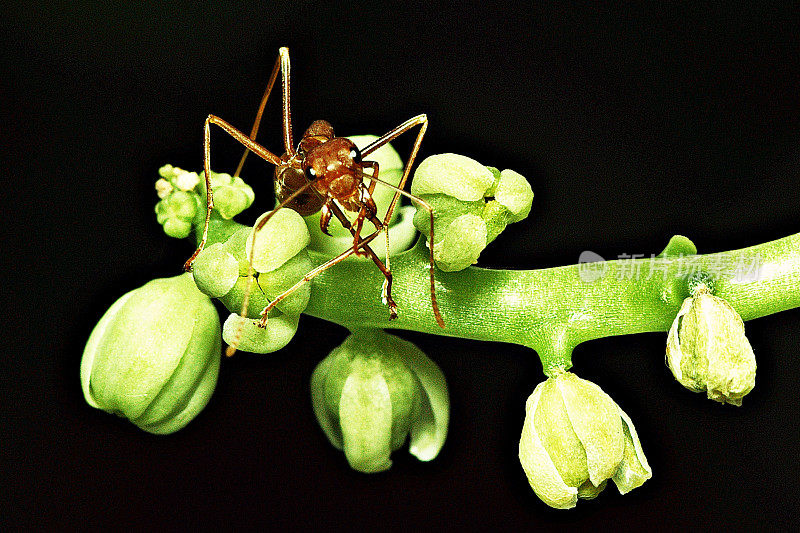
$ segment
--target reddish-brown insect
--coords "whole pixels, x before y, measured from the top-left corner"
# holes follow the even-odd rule
[[[263,96],[249,137],[216,115],[209,115],[204,124],[204,167],[207,191],[207,211],[203,235],[197,249],[183,266],[187,271],[206,243],[210,217],[213,207],[213,193],[210,181],[210,125],[214,123],[247,148],[234,174],[239,174],[247,156],[251,151],[266,161],[275,165],[275,190],[279,206],[260,221],[254,229],[253,244],[257,233],[278,209],[288,207],[305,216],[321,210],[320,227],[326,234],[332,215],[353,235],[353,246],[310,272],[294,285],[276,297],[261,312],[260,326],[265,327],[269,311],[278,303],[320,273],[352,255],[369,256],[385,276],[381,299],[388,306],[391,320],[397,317],[397,306],[391,295],[392,277],[390,267],[388,225],[400,196],[405,195],[428,211],[430,216],[430,272],[431,300],[434,316],[439,326],[445,327],[436,301],[433,254],[433,210],[427,203],[403,190],[427,127],[427,117],[423,114],[408,120],[377,139],[361,151],[347,138],[335,136],[331,123],[320,120],[311,124],[296,147],[293,143],[290,102],[290,64],[288,48],[279,49],[279,55]],[[362,159],[416,126],[420,128],[399,184],[395,186],[380,180],[378,163]],[[255,142],[264,108],[280,70],[282,77],[282,105],[284,154],[279,157]],[[371,195],[378,182],[396,191],[383,221],[377,217],[377,207]],[[382,262],[368,244],[382,232],[386,235],[386,264]],[[248,273],[250,287],[245,294],[241,315],[245,317],[253,278],[253,257],[251,252]],[[370,221],[377,230],[363,238],[361,234],[365,219]],[[357,215],[352,225],[339,205]],[[227,349],[227,355],[233,355],[238,338]]]

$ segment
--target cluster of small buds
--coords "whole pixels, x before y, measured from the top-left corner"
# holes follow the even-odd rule
[[[168,164],[161,167],[158,172],[161,178],[157,180],[155,186],[158,196],[161,200],[157,203],[155,209],[157,220],[163,227],[164,231],[168,236],[176,238],[185,238],[191,233],[194,219],[202,209],[201,200],[194,189],[200,181],[199,175]]]
[[[155,184],[157,194],[160,199],[155,208],[157,220],[169,237],[184,238],[190,235],[194,226],[198,226],[199,219],[205,215],[205,173],[190,172],[168,164],[159,169],[160,177]],[[223,173],[216,173],[212,171],[211,175],[214,203],[214,210],[219,217],[228,220],[241,212],[254,202],[254,194],[251,187],[240,178]]]
[[[255,197],[252,188],[239,176],[232,176],[226,173],[217,173],[211,170],[210,178],[213,194],[214,208],[224,220],[229,220],[249,207],[253,202]],[[198,191],[205,205],[206,188],[205,181],[205,172],[200,172]]]
[[[281,209],[276,212],[256,234],[253,249],[253,227],[242,227],[223,242],[210,245],[198,255],[193,265],[193,275],[198,288],[209,296],[217,298],[229,309],[238,311],[252,281],[247,277],[252,247],[253,268],[258,288],[250,291],[247,319],[235,313],[230,314],[223,327],[223,337],[228,344],[238,339],[240,348],[255,353],[269,353],[284,347],[296,333],[299,316],[308,304],[311,288],[310,284],[305,285],[280,302],[270,313],[266,328],[258,327],[254,318],[278,295],[298,281],[314,267],[307,250],[310,239],[307,226],[299,213],[289,209]],[[237,339],[240,329],[243,337]],[[267,215],[266,212],[254,226]]]
[[[434,258],[438,267],[445,271],[458,271],[476,263],[480,254],[509,224],[523,220],[530,212],[534,195],[530,185],[524,177],[510,169],[502,170],[485,166],[474,160],[461,155],[448,153],[430,156],[422,162],[415,173],[410,192],[429,203],[434,208]],[[419,208],[414,218],[415,227],[430,237],[430,220],[428,211]]]

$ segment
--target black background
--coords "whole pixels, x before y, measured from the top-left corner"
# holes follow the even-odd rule
[[[613,489],[571,511],[551,511],[530,491],[516,457],[526,398],[542,378],[539,359],[523,348],[404,333],[440,364],[449,380],[453,414],[449,437],[439,459],[425,465],[399,451],[390,472],[371,476],[354,473],[317,427],[308,399],[308,378],[315,364],[346,335],[341,327],[304,317],[297,337],[284,351],[264,356],[241,354],[224,362],[217,391],[205,411],[183,431],[159,438],[85,405],[78,381],[80,353],[94,323],[117,297],[155,277],[175,275],[192,247],[164,236],[153,215],[155,171],[164,162],[200,170],[202,119],[212,112],[247,130],[280,45],[292,49],[294,126],[299,133],[315,118],[329,119],[341,134],[380,133],[423,111],[431,120],[421,156],[453,151],[526,175],[537,192],[531,217],[507,230],[480,258],[485,267],[540,268],[572,263],[588,248],[610,259],[622,253],[658,253],[674,232],[692,237],[702,253],[745,247],[800,231],[800,60],[795,13],[773,7],[564,9],[438,3],[331,7],[296,0],[259,8],[255,2],[219,8],[194,2],[165,7],[22,3],[3,7],[2,97],[3,267],[7,350],[3,358],[2,476],[3,521],[12,526],[167,526],[178,529],[247,526],[292,528],[485,529],[701,528],[706,529],[797,528],[798,416],[800,313],[797,309],[747,324],[759,365],[756,388],[739,409],[714,403],[679,387],[663,363],[664,333],[598,340],[576,348],[574,371],[604,388],[632,416],[655,474],[652,480],[624,498]],[[253,160],[244,172],[267,209],[271,173]],[[269,107],[259,140],[276,150],[280,143],[277,98]],[[213,166],[233,169],[241,150],[217,133]]]

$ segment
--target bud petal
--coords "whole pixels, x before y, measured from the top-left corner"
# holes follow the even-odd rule
[[[545,382],[538,385],[526,403],[526,415],[519,446],[519,458],[531,486],[539,498],[548,505],[555,508],[564,509],[575,507],[578,496],[578,491],[576,487],[568,486],[564,481],[540,438],[539,433],[534,425],[534,418],[538,408]]]
[[[164,199],[172,193],[173,189],[172,183],[162,178],[157,180],[155,186],[157,194],[160,199]]]
[[[458,217],[446,228],[444,238],[434,244],[434,258],[438,267],[442,270],[449,272],[461,270],[477,262],[478,257],[485,247],[487,242],[487,225],[478,215],[466,214]]]
[[[694,391],[706,391],[709,398],[719,402],[740,405],[743,397],[752,390],[755,384],[756,362],[752,348],[745,335],[743,321],[736,311],[724,300],[710,294],[705,286],[699,286],[693,296],[684,301],[668,335],[666,362],[676,379],[687,388]]]
[[[200,182],[200,176],[195,172],[189,172],[183,171],[175,175],[174,183],[176,187],[182,191],[189,191],[193,190],[196,185]]]
[[[625,449],[622,462],[620,464],[612,479],[621,494],[625,494],[630,491],[641,486],[644,482],[652,477],[652,471],[642,450],[638,436],[631,420],[625,412],[619,409],[619,413],[623,422],[623,428],[625,439]]]
[[[388,340],[396,345],[401,357],[407,366],[412,369],[418,379],[424,393],[421,397],[420,411],[411,424],[409,452],[421,461],[430,461],[438,455],[446,439],[449,421],[449,395],[445,377],[438,365],[416,346],[409,342],[393,336],[388,336]]]
[[[216,385],[221,350],[219,318],[209,298],[197,290],[189,273],[172,278],[157,279],[123,296],[103,316],[89,337],[81,363],[81,380],[85,399],[90,405],[125,417],[144,430],[154,433],[170,433],[182,428],[198,414],[207,403]]]
[[[383,376],[367,366],[358,368],[346,379],[342,392],[339,407],[339,418],[342,430],[344,450],[348,461],[353,468],[361,472],[370,473],[383,471],[391,467],[390,455],[391,451],[392,405],[388,387]]]
[[[233,288],[239,277],[239,262],[227,251],[222,243],[216,243],[207,247],[197,256],[193,265],[193,274],[194,280],[200,290],[212,298],[217,298],[225,295]]]
[[[500,179],[494,195],[496,200],[510,211],[512,215],[510,222],[517,222],[526,218],[530,212],[534,195],[530,184],[522,175],[510,169],[506,169],[500,172]]]
[[[466,156],[450,153],[433,155],[427,158],[420,164],[415,173],[411,188],[411,194],[418,196],[442,193],[456,198],[463,201],[473,201],[482,200],[486,191],[493,186],[495,179],[493,174],[488,168],[476,161]]]
[[[596,486],[613,475],[623,456],[624,444],[621,419],[615,402],[595,384],[579,378],[574,373],[566,372],[558,376],[555,380],[564,402],[570,422],[586,453],[589,479]]]
[[[237,349],[249,352],[261,354],[271,353],[281,349],[287,345],[297,332],[299,316],[293,316],[280,313],[270,317],[265,328],[258,327],[258,320],[244,318],[233,312],[225,321],[222,331],[222,336],[226,343],[230,344],[238,337],[240,325],[242,328]]]

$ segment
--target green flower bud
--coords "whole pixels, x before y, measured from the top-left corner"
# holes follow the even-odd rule
[[[449,399],[445,379],[438,366],[413,344],[379,330],[356,331],[318,365],[311,378],[312,403],[317,418],[328,439],[336,448],[343,449],[352,469],[367,473],[384,471],[391,467],[390,453],[402,446],[410,434],[409,451],[420,460],[429,461],[437,456],[446,438],[449,415]]]
[[[248,314],[250,318],[258,318],[260,311],[268,305],[271,300],[292,286],[301,279],[314,267],[306,248],[301,249],[292,255],[299,241],[307,242],[308,233],[302,220],[296,212],[286,209],[281,209],[276,216],[289,218],[289,224],[272,225],[272,219],[258,232],[256,252],[274,245],[272,257],[265,254],[263,263],[257,263],[255,270],[256,279],[252,284]],[[224,250],[238,260],[238,277],[233,286],[220,300],[231,312],[240,312],[243,298],[248,288],[249,282],[247,277],[249,257],[247,251],[252,241],[252,228],[245,227],[239,229],[222,244]],[[297,317],[305,308],[310,298],[311,284],[306,284],[280,302],[272,313],[282,312]],[[287,240],[282,243],[278,236],[283,228]],[[263,268],[265,264],[273,270],[259,272],[257,268]],[[195,267],[196,275],[200,275],[197,267]],[[288,215],[279,215],[285,211]]]
[[[257,326],[261,311],[275,298],[304,277],[314,267],[308,252],[299,246],[308,241],[308,233],[300,216],[294,211],[282,209],[259,231],[256,242],[256,268],[264,268],[265,264],[271,270],[263,272],[254,269],[252,283],[247,276],[249,260],[247,252],[251,244],[253,229],[249,227],[241,227],[222,243],[210,245],[197,256],[193,266],[193,275],[198,288],[209,296],[216,297],[233,313],[226,320],[222,330],[223,339],[230,344],[237,339],[239,349],[256,353],[271,353],[284,347],[293,337],[297,331],[299,316],[308,304],[312,285],[305,284],[279,303],[270,312],[266,329]],[[239,316],[245,295],[249,290],[248,319],[243,319]],[[270,251],[259,256],[261,249]]]
[[[537,496],[548,505],[555,508],[573,508],[578,498],[591,499],[602,491],[608,479],[612,480],[623,494],[639,486],[651,477],[651,470],[643,453],[635,430],[629,418],[601,388],[568,372],[564,372],[539,384],[526,402],[526,415],[519,446],[519,458],[530,484]]]
[[[756,362],[753,350],[744,332],[744,324],[738,313],[724,300],[710,294],[705,285],[699,285],[692,296],[685,299],[668,335],[666,362],[676,379],[685,387],[696,392],[706,391],[709,398],[716,401],[740,406],[743,397],[755,387]]]
[[[211,184],[213,192],[214,208],[224,220],[228,220],[240,213],[254,202],[254,193],[251,187],[240,177],[234,177],[226,173],[217,173],[211,170]],[[201,172],[199,176],[199,193],[205,203],[206,188],[205,185],[205,173]]]
[[[458,271],[476,263],[481,252],[491,242],[511,223],[521,221],[529,214],[533,198],[532,189],[524,177],[511,170],[499,171],[492,167],[487,167],[467,157],[455,154],[439,154],[428,158],[422,162],[416,172],[412,183],[411,192],[429,203],[434,210],[434,258],[438,267],[445,271]],[[426,210],[418,209],[413,221],[416,227],[430,238],[430,218]]]
[[[115,302],[102,318],[92,332],[85,348],[81,363],[81,381],[85,399],[91,406],[125,417],[145,431],[160,434],[172,433],[184,427],[205,407],[216,385],[221,355],[219,316],[209,298],[197,290],[189,273],[171,278],[156,279],[128,293]]]
[[[175,238],[185,238],[191,233],[192,225],[192,221],[200,208],[200,201],[198,196],[194,193],[178,190],[173,190],[156,204],[155,210],[158,223],[163,225],[163,229],[168,236]]]
[[[274,270],[306,248],[311,240],[308,229],[303,219],[297,212],[290,209],[279,209],[256,234],[255,246],[252,253],[253,259],[253,268],[258,272],[264,273]],[[252,229],[245,243],[246,258],[250,256],[253,246]],[[255,226],[271,212],[266,212],[256,222]]]

